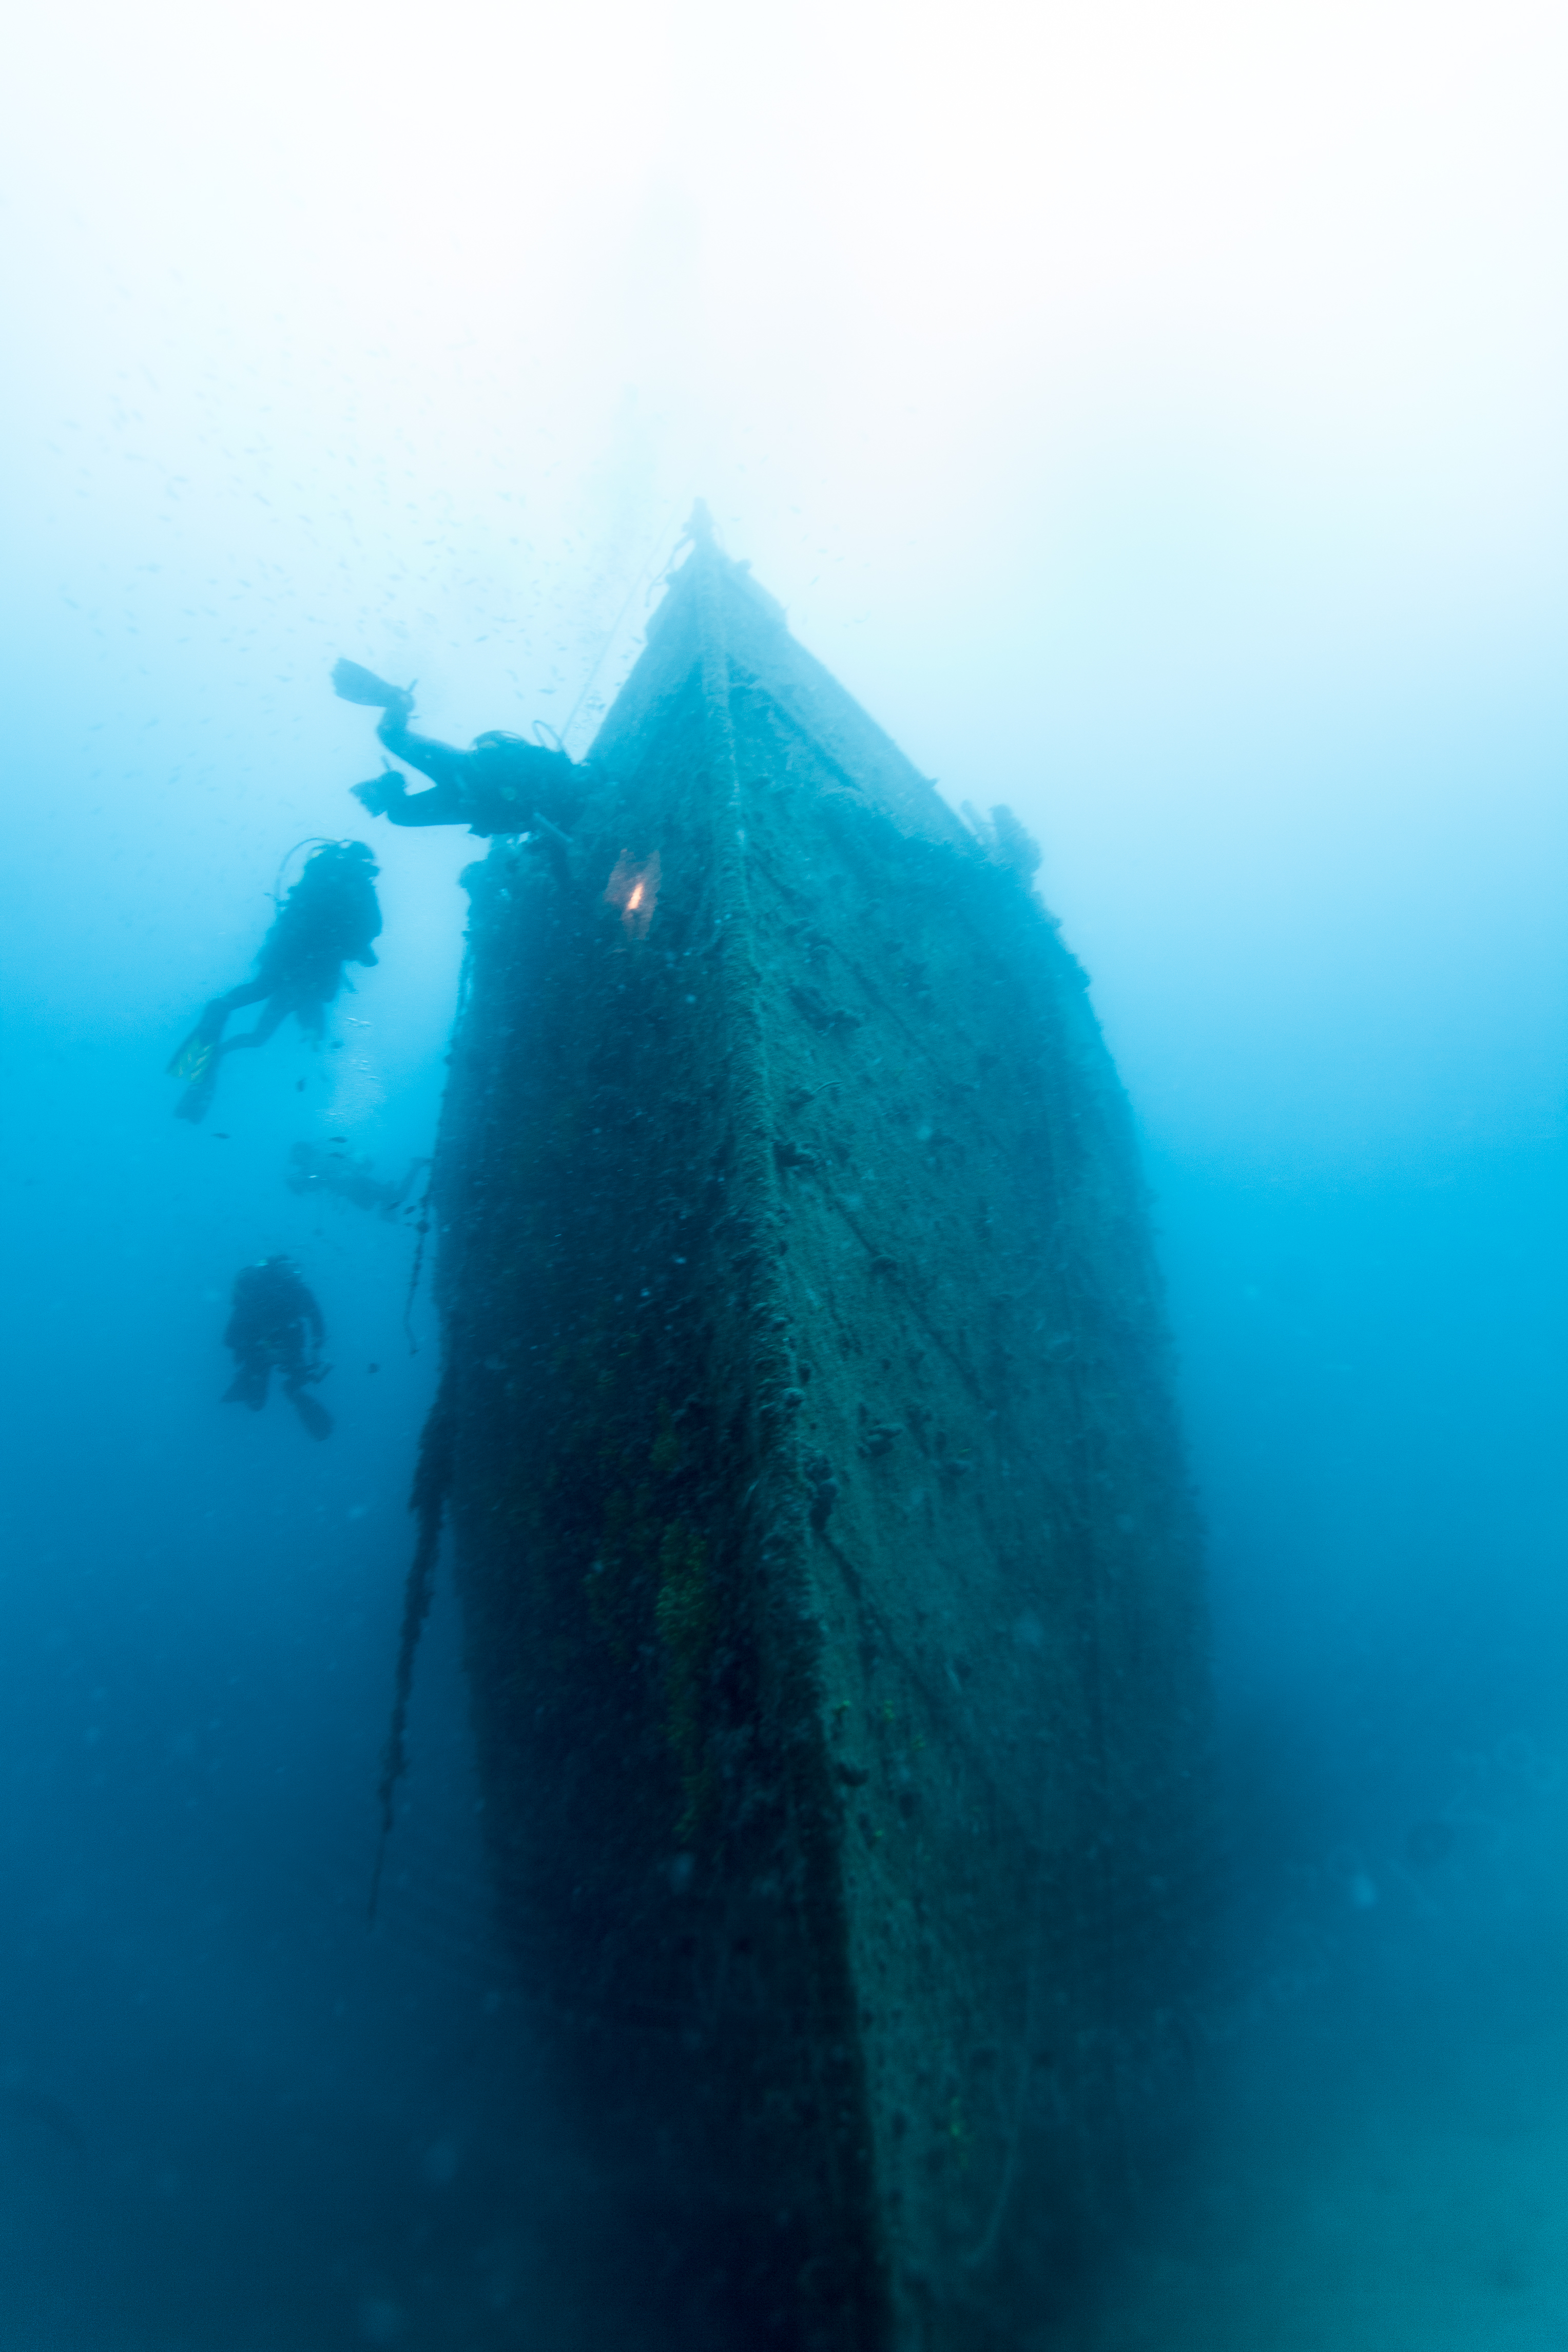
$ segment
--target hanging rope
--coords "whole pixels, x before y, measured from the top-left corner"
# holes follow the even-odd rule
[[[375,1922],[385,1855],[392,1827],[395,1790],[407,1767],[406,1733],[417,1648],[432,1604],[444,1515],[452,1475],[455,1420],[444,1382],[423,1432],[409,1506],[418,1527],[415,1548],[406,1583],[392,1709],[378,1788],[381,1821],[368,1908],[370,1923]]]
[[[419,1352],[412,1324],[412,1313],[421,1276],[427,1236],[431,1225],[430,1208],[435,1171],[433,1160],[415,1227],[416,1247],[403,1312],[403,1327],[412,1356]]]

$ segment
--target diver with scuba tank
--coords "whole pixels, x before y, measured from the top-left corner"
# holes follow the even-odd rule
[[[484,732],[466,751],[411,731],[408,722],[413,711],[413,689],[392,686],[354,662],[340,659],[331,674],[334,689],[340,698],[382,711],[376,735],[388,751],[431,780],[433,790],[410,794],[402,773],[387,762],[383,775],[351,788],[367,811],[401,826],[464,824],[482,837],[541,830],[558,835],[569,834],[581,814],[585,797],[583,772],[561,749],[549,749],[504,731]]]
[[[322,1037],[327,1010],[347,982],[346,963],[373,966],[379,961],[372,942],[382,930],[382,915],[372,879],[380,869],[369,846],[358,841],[336,841],[316,847],[281,905],[258,952],[255,977],[211,1001],[169,1065],[169,1074],[186,1081],[175,1115],[198,1123],[211,1106],[223,1055],[236,1050],[263,1045],[291,1013],[310,1037]],[[264,1008],[250,1031],[225,1040],[223,1032],[232,1013],[258,1002]]]
[[[266,1404],[272,1371],[277,1370],[285,1393],[308,1434],[320,1441],[332,1434],[332,1417],[307,1390],[325,1378],[330,1368],[321,1360],[326,1329],[320,1307],[287,1255],[277,1255],[241,1269],[235,1280],[224,1343],[236,1359],[235,1377],[222,1401],[241,1403],[258,1412]]]

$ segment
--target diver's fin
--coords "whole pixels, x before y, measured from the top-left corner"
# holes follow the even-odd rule
[[[385,762],[382,773],[375,778],[350,787],[350,793],[372,817],[384,815],[394,803],[402,800],[407,791],[407,781],[402,772]]]
[[[270,1368],[264,1362],[252,1361],[240,1366],[230,1387],[225,1393],[222,1402],[242,1403],[253,1411],[260,1411],[266,1403]]]
[[[174,1116],[193,1124],[200,1124],[211,1108],[214,1097],[219,1064],[214,1055],[205,1063],[199,1076],[187,1085],[174,1107]]]
[[[200,1127],[212,1107],[212,1099],[219,1089],[219,1069],[224,1059],[217,1045],[204,1045],[191,1074],[191,1081],[174,1108],[175,1119],[190,1119],[193,1127]]]
[[[289,1391],[290,1401],[308,1433],[316,1440],[325,1440],[333,1433],[334,1424],[332,1417],[316,1398],[302,1391]]]
[[[333,689],[339,698],[366,707],[386,709],[407,707],[411,698],[409,689],[391,685],[361,666],[348,659],[339,659],[330,674]]]
[[[166,1075],[195,1085],[205,1076],[212,1062],[216,1041],[210,1027],[204,1022],[191,1032],[167,1065]]]

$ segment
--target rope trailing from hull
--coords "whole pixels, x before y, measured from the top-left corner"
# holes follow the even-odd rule
[[[419,1352],[413,1328],[412,1316],[422,1272],[427,1239],[431,1225],[431,1204],[435,1179],[435,1166],[433,1160],[420,1207],[419,1216],[414,1229],[417,1236],[416,1246],[403,1312],[403,1329],[408,1339],[411,1357]]]
[[[369,1904],[369,1918],[374,1924],[387,1846],[392,1827],[395,1790],[407,1767],[406,1730],[418,1645],[432,1604],[444,1517],[452,1477],[455,1418],[448,1394],[449,1374],[433,1406],[423,1433],[410,1500],[417,1528],[416,1543],[406,1582],[392,1710],[378,1787],[381,1820]]]

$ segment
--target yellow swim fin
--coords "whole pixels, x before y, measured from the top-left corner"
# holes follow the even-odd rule
[[[194,1085],[206,1075],[213,1059],[215,1042],[198,1028],[191,1034],[179,1048],[167,1066],[167,1075]]]

